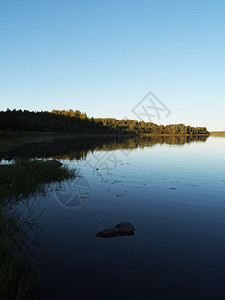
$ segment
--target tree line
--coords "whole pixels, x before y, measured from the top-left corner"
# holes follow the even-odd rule
[[[111,135],[136,134],[149,134],[158,135],[162,134],[175,135],[208,135],[209,133],[205,127],[197,127],[185,126],[184,124],[158,125],[154,123],[134,120],[119,120],[112,118],[89,118],[86,113],[82,113],[78,110],[73,111],[72,109],[68,110],[52,110],[51,112],[45,111],[37,112],[25,110],[13,110],[7,109],[7,111],[0,111],[0,130],[34,132],[84,133],[105,133]]]

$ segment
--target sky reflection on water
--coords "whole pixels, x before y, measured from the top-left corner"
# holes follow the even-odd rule
[[[210,137],[204,142],[195,142],[181,146],[165,144],[133,149],[126,158],[121,150],[112,151],[121,162],[106,175],[99,165],[94,172],[86,163],[89,158],[94,164],[96,152],[89,152],[84,160],[63,161],[71,167],[79,167],[80,173],[88,183],[89,189],[88,199],[76,208],[70,209],[58,204],[49,193],[48,208],[42,221],[46,225],[41,237],[41,243],[46,247],[42,260],[44,276],[41,283],[47,298],[68,299],[72,298],[89,299],[137,299],[141,297],[159,299],[209,299],[222,299],[225,295],[224,281],[225,277],[225,240],[224,236],[225,222],[225,161],[224,157],[225,139]],[[137,229],[135,236],[127,237],[118,237],[106,240],[94,237],[97,231],[113,226],[123,221],[133,222]]]

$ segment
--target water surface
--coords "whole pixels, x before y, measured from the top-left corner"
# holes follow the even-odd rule
[[[139,299],[144,298],[151,299],[225,299],[225,178],[225,138],[212,137],[197,139],[160,137],[159,139],[134,139],[119,142],[87,141],[81,145],[76,142],[71,147],[64,145],[62,150],[48,148],[49,154],[39,151],[36,156],[57,158],[69,167],[79,169],[80,178],[53,186],[46,197],[41,200],[48,205],[42,220],[44,227],[40,239],[43,246],[41,286],[46,299]],[[94,237],[97,231],[113,226],[123,221],[133,222],[138,230],[134,236],[105,239]]]

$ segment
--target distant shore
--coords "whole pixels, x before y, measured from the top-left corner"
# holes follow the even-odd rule
[[[225,137],[225,131],[213,131],[211,132],[210,133],[211,136]]]
[[[0,152],[10,150],[24,143],[40,143],[51,142],[58,139],[77,138],[81,139],[90,138],[94,138],[109,137],[113,138],[113,135],[109,135],[105,133],[74,133],[40,132],[26,132],[14,131],[16,132],[2,130],[0,133]],[[207,134],[160,134],[142,133],[140,134],[129,133],[125,134],[126,138],[137,136],[147,137],[166,136],[210,136]],[[223,132],[224,135],[218,134],[210,134],[210,135],[225,136],[225,133]]]
[[[104,135],[105,134],[85,133],[65,133],[43,132],[20,132],[0,131],[0,152],[9,150],[21,144],[28,142],[32,142],[37,143],[46,142],[61,138],[69,138],[73,137],[76,138],[81,138],[100,137]]]
[[[151,137],[156,136],[209,136],[210,134],[211,133],[205,134],[207,133],[199,134],[154,134],[148,133],[144,133],[142,134],[138,134],[141,136],[149,137],[153,136]]]

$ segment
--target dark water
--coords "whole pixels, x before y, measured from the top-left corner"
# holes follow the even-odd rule
[[[75,180],[52,186],[46,198],[38,198],[48,206],[41,220],[45,226],[39,239],[43,246],[41,287],[43,291],[43,299],[214,299],[225,299],[225,138],[208,137],[199,139],[161,137],[161,138],[110,142],[83,141],[83,144],[69,141],[66,148],[66,143],[58,142],[58,153],[55,144],[52,150],[50,146],[36,147],[38,157],[54,156],[70,167],[79,169],[80,177]],[[123,221],[133,222],[137,230],[134,236],[105,239],[95,237],[96,232],[105,228],[113,226]],[[33,151],[26,149],[32,157]]]

